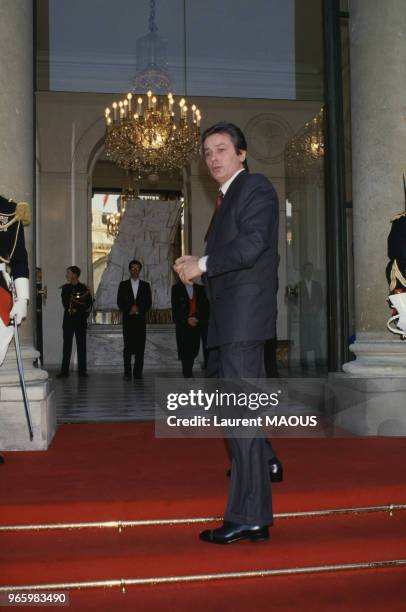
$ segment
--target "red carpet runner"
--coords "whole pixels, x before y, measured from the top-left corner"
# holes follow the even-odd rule
[[[75,425],[61,427],[50,450],[45,453],[8,453],[1,469],[0,525],[40,523],[221,516],[227,492],[227,457],[221,440],[155,440],[151,424],[121,424]],[[270,542],[256,545],[244,542],[228,547],[218,547],[198,542],[197,533],[208,525],[163,526],[127,528],[121,533],[109,529],[38,532],[0,532],[1,585],[8,585],[200,574],[341,564],[406,558],[406,512],[380,513],[278,520],[272,530]],[[222,581],[189,584],[131,587],[125,596],[118,589],[71,591],[71,610],[192,610],[244,610],[247,604],[254,610],[319,610],[400,609],[406,599],[406,568],[397,568]],[[278,439],[274,444],[285,466],[286,482],[274,485],[275,513],[406,503],[406,440],[393,438],[351,439]]]

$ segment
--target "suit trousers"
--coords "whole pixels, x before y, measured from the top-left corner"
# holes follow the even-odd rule
[[[71,356],[74,335],[76,339],[77,352],[78,360],[78,369],[79,373],[85,373],[87,368],[86,347],[86,331],[87,327],[86,322],[68,322],[63,324],[63,356],[61,370],[62,372],[67,374],[69,371]]]
[[[124,372],[125,376],[131,377],[131,369],[132,355],[134,355],[133,376],[137,378],[141,377],[143,370],[146,339],[145,333],[138,338],[136,343],[134,343],[130,346],[124,344],[123,356],[124,366]]]
[[[235,435],[230,429],[228,444],[231,457],[231,474],[228,500],[224,520],[240,524],[255,525],[271,525],[273,521],[271,484],[269,472],[269,460],[275,456],[271,445],[264,437],[238,437],[238,430]],[[230,379],[253,378],[264,378],[264,341],[248,341],[226,344],[210,350],[207,371],[207,375]],[[238,382],[241,392],[245,391],[242,383]]]

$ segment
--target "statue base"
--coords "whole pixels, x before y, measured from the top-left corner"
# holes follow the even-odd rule
[[[385,333],[362,332],[358,334],[356,342],[349,349],[356,355],[356,359],[343,365],[344,374],[334,376],[335,383],[336,413],[336,425],[359,435],[406,436],[406,342]]]
[[[21,389],[19,381],[14,347],[12,341],[5,360],[0,370],[0,451],[33,451],[46,450],[50,445],[56,431],[56,405],[54,393],[50,388],[47,372],[32,365],[40,354],[32,347],[22,346],[22,355],[27,393],[34,435],[33,440],[30,441]]]

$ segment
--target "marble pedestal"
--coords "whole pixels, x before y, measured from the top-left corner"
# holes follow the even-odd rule
[[[355,435],[364,436],[406,436],[406,377],[382,377],[356,378],[338,374],[331,377],[329,381],[329,397],[333,404],[335,426],[343,429]]]
[[[123,338],[121,325],[94,325],[89,327],[87,335],[87,366],[89,370],[123,371]],[[147,326],[146,345],[144,360],[144,371],[180,371],[181,366],[177,356],[175,329],[175,324],[156,324]]]
[[[22,347],[22,354],[29,405],[33,428],[34,438],[30,442],[27,426],[21,388],[19,382],[13,343],[11,343],[5,361],[0,369],[0,450],[7,451],[30,451],[45,450],[49,447],[56,430],[56,406],[54,393],[50,388],[47,371],[34,367],[33,363],[40,354],[31,347]]]
[[[350,350],[355,354],[356,359],[343,365],[344,374],[336,375],[331,379],[333,384],[333,393],[336,405],[336,424],[357,435],[381,435],[406,436],[406,342],[396,336],[392,336],[387,332],[359,332],[355,343],[350,346]]]

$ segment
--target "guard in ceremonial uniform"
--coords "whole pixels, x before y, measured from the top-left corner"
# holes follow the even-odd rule
[[[63,357],[61,370],[57,377],[61,378],[69,376],[69,370],[74,334],[76,338],[76,342],[78,358],[78,370],[79,376],[87,376],[86,341],[87,319],[91,311],[93,300],[90,290],[85,284],[79,282],[79,278],[81,271],[77,266],[71,266],[67,268],[66,275],[67,283],[62,286],[61,297],[63,306],[65,310],[63,321]]]
[[[390,292],[388,300],[392,309],[392,316],[389,320],[387,326],[392,333],[398,334],[405,338],[406,336],[406,185],[405,176],[403,176],[404,189],[405,195],[405,211],[395,216],[391,221],[391,230],[388,237],[388,254],[389,262],[386,269],[386,274]]]
[[[28,259],[25,244],[23,225],[29,224],[30,219],[28,203],[17,203],[0,195],[0,367],[3,362],[10,342],[13,335],[13,327],[10,321],[15,320],[18,326],[27,315],[27,309],[29,297],[29,280]],[[14,284],[14,296],[11,287],[11,279]],[[0,463],[4,461],[0,455]]]

